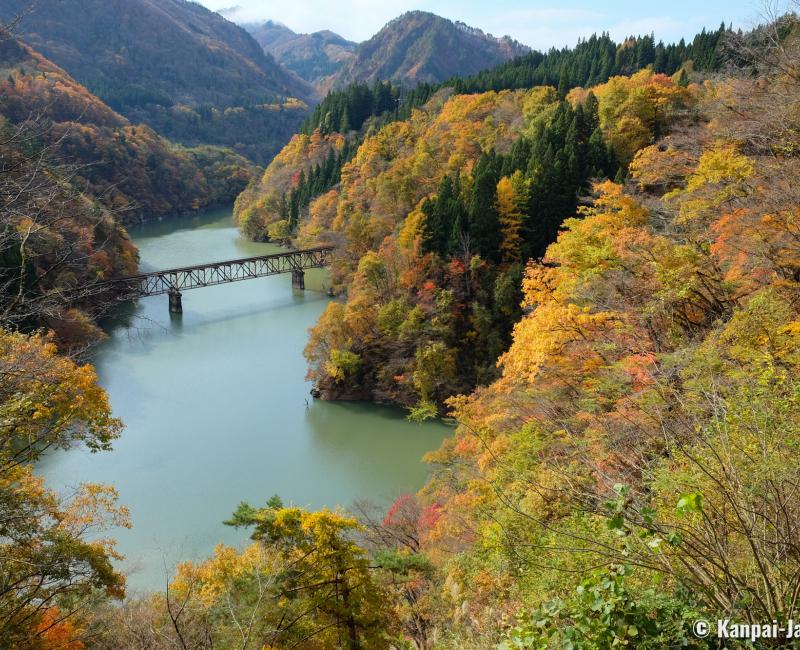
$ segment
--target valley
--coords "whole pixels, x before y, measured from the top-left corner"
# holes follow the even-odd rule
[[[800,432],[800,82],[800,18],[787,6],[746,27],[742,7],[714,5],[726,20],[694,31],[698,16],[670,6],[667,21],[621,3],[591,12],[529,9],[512,0],[463,6],[460,17],[518,34],[547,34],[537,20],[568,25],[572,46],[524,43],[427,11],[408,11],[387,22],[363,2],[334,8],[368,24],[373,35],[358,43],[330,6],[222,7],[181,0],[9,0],[0,5],[0,650],[268,650],[404,650],[717,647],[694,621],[785,621],[800,616],[796,453]],[[139,274],[159,271],[156,289],[130,294]],[[786,641],[756,638],[725,647],[766,650]],[[238,273],[255,258],[277,267]],[[631,24],[649,26],[639,35],[620,35]]]
[[[292,291],[290,276],[277,276],[183,293],[183,316],[171,319],[164,296],[144,298],[133,308],[124,308],[105,325],[110,336],[93,357],[100,382],[127,428],[112,453],[99,455],[72,450],[47,456],[38,467],[50,484],[66,492],[79,480],[114,484],[131,514],[132,529],[115,531],[132,593],[160,589],[168,578],[164,568],[186,559],[208,557],[218,543],[239,544],[247,537],[221,524],[243,498],[258,502],[267,491],[309,508],[334,507],[367,498],[382,503],[422,487],[428,472],[420,458],[437,447],[449,430],[439,423],[414,424],[404,420],[402,412],[365,404],[339,404],[311,400],[302,353],[308,331],[326,306],[324,270],[306,272],[306,292]],[[132,240],[139,250],[141,270],[196,264],[214,259],[247,257],[276,251],[275,245],[242,241],[227,208],[132,228]],[[208,482],[211,476],[227,477],[221,482]]]

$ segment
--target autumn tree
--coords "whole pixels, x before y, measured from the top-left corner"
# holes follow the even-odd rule
[[[44,325],[56,330],[67,344],[81,343],[98,334],[89,317],[101,311],[111,298],[100,284],[103,280],[135,272],[137,259],[135,250],[127,235],[110,213],[93,204],[73,188],[75,168],[55,161],[53,149],[39,145],[39,138],[48,128],[31,124],[12,126],[0,118],[0,196],[0,283],[0,323],[11,327],[33,328]]]
[[[294,507],[284,507],[280,499],[274,496],[265,508],[257,509],[242,503],[227,524],[252,529],[251,538],[280,560],[281,567],[276,576],[278,600],[292,606],[279,620],[275,644],[284,645],[288,643],[356,648],[390,647],[386,633],[391,623],[383,606],[384,596],[373,578],[367,554],[348,537],[359,529],[358,521],[342,514],[326,510],[310,512]]]
[[[0,637],[5,648],[37,648],[58,637],[68,647],[79,647],[82,626],[87,623],[89,606],[100,599],[123,597],[124,579],[111,564],[116,555],[111,541],[96,534],[110,526],[127,526],[127,511],[116,504],[117,493],[112,487],[84,484],[70,497],[62,497],[44,485],[43,479],[34,475],[30,464],[51,448],[84,444],[94,451],[108,448],[122,426],[112,417],[105,393],[97,386],[93,368],[79,365],[57,354],[55,343],[40,336],[29,336],[0,330],[0,514]]]
[[[391,595],[390,602],[405,634],[418,650],[427,650],[434,647],[436,628],[446,620],[446,608],[438,592],[441,576],[434,563],[427,555],[424,548],[431,524],[436,520],[436,506],[424,506],[414,494],[402,494],[387,509],[367,501],[355,502],[355,513],[363,527],[361,534],[365,547],[369,550],[377,567],[377,578]]]
[[[499,220],[502,231],[502,240],[500,246],[501,261],[507,266],[521,261],[523,248],[522,229],[524,217],[524,211],[527,206],[530,190],[530,181],[525,179],[521,171],[517,169],[511,177],[504,177],[497,183],[497,189]]]

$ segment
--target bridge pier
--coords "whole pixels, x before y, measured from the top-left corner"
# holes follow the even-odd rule
[[[175,290],[171,290],[168,295],[169,297],[169,312],[172,314],[182,314],[182,295],[179,291]]]
[[[304,271],[300,269],[292,269],[292,289],[304,290]]]

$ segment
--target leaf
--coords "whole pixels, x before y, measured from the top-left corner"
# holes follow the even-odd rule
[[[676,512],[682,516],[687,514],[700,512],[702,508],[702,495],[699,493],[690,493],[681,497],[678,501],[676,507]]]

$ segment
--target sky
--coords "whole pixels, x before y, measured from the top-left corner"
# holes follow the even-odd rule
[[[252,22],[270,19],[281,22],[297,32],[310,32],[329,29],[351,40],[363,41],[375,34],[386,22],[408,10],[425,10],[453,20],[458,20],[498,36],[508,35],[525,44],[537,49],[546,49],[552,46],[574,45],[578,38],[607,30],[617,41],[628,35],[654,32],[657,40],[668,42],[691,37],[704,27],[716,29],[723,20],[737,27],[748,28],[759,22],[761,3],[757,0],[663,0],[659,2],[628,0],[441,0],[214,0],[199,0],[213,11],[236,7],[236,12],[227,16],[237,22]]]

